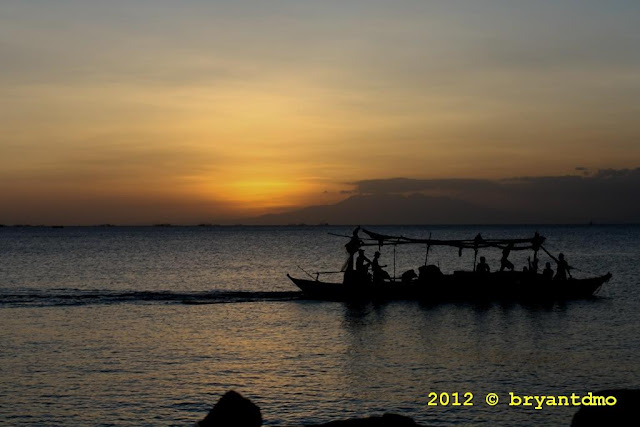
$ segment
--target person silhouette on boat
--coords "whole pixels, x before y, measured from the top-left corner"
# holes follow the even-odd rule
[[[554,272],[552,270],[550,262],[546,262],[545,267],[542,273],[543,277],[544,280],[548,280],[549,281],[553,279]]]
[[[504,271],[505,268],[510,270],[513,271],[514,269],[514,265],[508,259],[510,253],[513,248],[513,243],[510,243],[503,249],[502,254],[500,271]]]
[[[557,264],[556,276],[555,274],[554,280],[567,280],[567,274],[570,279],[571,277],[570,269],[571,268],[565,258],[563,253],[560,253],[557,259],[554,258],[554,262],[555,260]]]
[[[383,269],[387,265],[379,265],[380,252],[377,250],[374,254],[374,258],[371,264],[373,275],[373,279],[374,283],[380,283],[386,280],[390,280],[390,275]]]
[[[482,274],[486,274],[490,272],[490,268],[486,261],[486,259],[484,256],[480,256],[480,261],[476,267],[476,272]]]
[[[344,271],[354,271],[354,256],[358,251],[363,244],[362,240],[359,238],[358,234],[361,227],[359,226],[353,230],[351,240],[344,246],[349,256],[343,268]]]
[[[534,255],[534,257],[533,262],[529,256],[528,259],[528,271],[533,275],[537,274],[538,270],[538,263],[539,261],[536,255]]]
[[[356,259],[356,272],[358,277],[361,281],[365,281],[367,279],[368,269],[372,262],[372,261],[367,258],[363,249],[358,249],[358,256]]]

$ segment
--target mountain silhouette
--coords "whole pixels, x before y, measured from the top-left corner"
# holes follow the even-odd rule
[[[332,205],[311,206],[283,213],[263,215],[252,219],[246,223],[263,225],[276,224],[320,224],[324,223],[335,224],[416,224],[451,223],[493,223],[510,222],[511,213],[477,205],[466,201],[445,197],[430,196],[419,194],[406,195],[392,194],[375,194],[373,195],[355,195]]]
[[[595,221],[599,223],[640,223],[640,168],[615,170],[611,169],[601,170],[588,176],[558,176],[520,177],[498,180],[476,179],[418,179],[400,178],[367,180],[355,182],[355,195],[332,205],[312,206],[277,214],[270,214],[250,219],[245,223],[252,224],[321,224],[485,224],[546,223],[585,224]]]

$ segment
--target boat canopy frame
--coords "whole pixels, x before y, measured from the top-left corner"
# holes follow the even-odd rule
[[[362,231],[370,237],[368,238],[359,238],[362,242],[359,246],[377,246],[381,247],[385,245],[424,244],[428,246],[446,246],[455,247],[461,249],[477,249],[493,247],[503,249],[510,245],[512,250],[531,250],[538,251],[546,239],[545,237],[540,235],[536,232],[532,238],[508,239],[484,239],[479,232],[474,239],[451,240],[453,239],[444,240],[428,238],[414,238],[402,236],[394,236],[377,233],[361,228]]]
[[[459,256],[462,256],[462,249],[474,249],[473,271],[475,271],[479,249],[488,248],[508,249],[511,251],[534,250],[534,259],[537,259],[538,253],[540,249],[552,256],[542,245],[546,239],[537,232],[530,238],[506,239],[484,239],[479,232],[473,239],[450,239],[444,240],[431,238],[431,232],[428,238],[411,238],[413,237],[387,235],[374,232],[358,226],[354,231],[352,236],[330,233],[330,235],[342,237],[346,237],[351,239],[347,246],[351,245],[358,248],[368,246],[378,246],[380,250],[384,245],[393,246],[394,251],[393,258],[394,280],[396,273],[396,246],[400,245],[415,244],[427,245],[424,265],[427,265],[429,253],[431,246],[445,246],[458,248]],[[358,231],[362,231],[370,237],[363,238],[358,235]],[[318,272],[316,278],[320,274],[338,273],[336,272]]]

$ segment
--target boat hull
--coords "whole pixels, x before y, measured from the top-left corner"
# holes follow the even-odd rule
[[[357,283],[348,284],[324,282],[317,280],[298,279],[287,275],[300,289],[305,297],[311,299],[334,301],[363,300],[418,300],[427,302],[500,300],[504,299],[541,301],[579,299],[591,297],[598,291],[601,286],[611,278],[611,274],[584,279],[546,280],[540,275],[533,275],[517,272],[499,272],[487,274],[481,274],[470,272],[457,272],[427,281],[414,280],[409,282]]]

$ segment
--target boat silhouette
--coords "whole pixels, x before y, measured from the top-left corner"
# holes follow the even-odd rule
[[[451,301],[519,300],[538,301],[551,301],[590,298],[612,277],[612,273],[584,278],[571,277],[570,271],[577,268],[566,265],[570,277],[555,277],[537,272],[538,251],[542,250],[557,262],[559,261],[542,246],[546,239],[537,233],[532,238],[512,239],[484,239],[479,233],[474,239],[454,240],[423,239],[385,235],[362,229],[369,237],[359,238],[359,226],[350,238],[346,246],[349,258],[343,269],[343,282],[331,282],[320,280],[320,274],[339,272],[328,272],[306,273],[310,279],[287,276],[302,292],[305,298],[336,301],[359,300],[418,300],[428,302]],[[395,264],[393,277],[373,274],[352,268],[354,255],[361,248],[367,246],[385,246],[426,245],[427,251],[424,265],[419,268],[420,274],[404,274],[400,277],[395,277]],[[478,250],[483,248],[495,248],[503,251],[504,266],[514,266],[506,259],[510,251],[533,250],[535,266],[529,271],[502,271],[490,272],[476,269]],[[443,274],[437,266],[427,264],[429,249],[434,246],[456,247],[461,255],[463,249],[472,249],[474,253],[474,267],[472,271],[455,271],[450,274]]]

